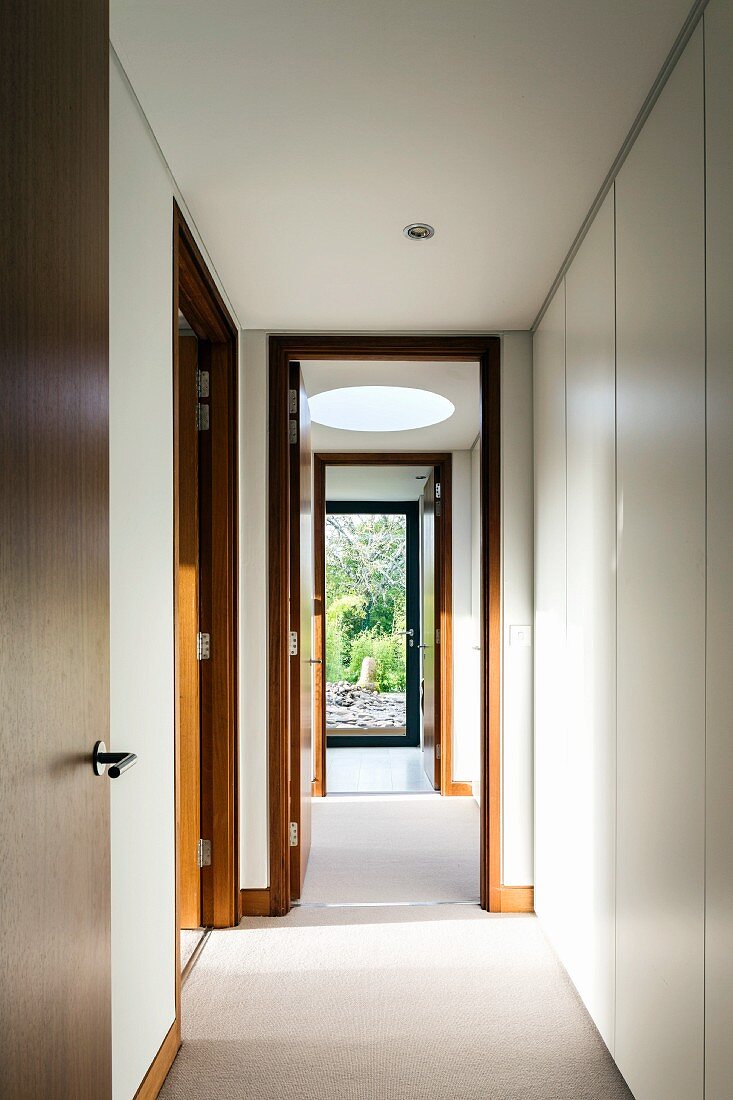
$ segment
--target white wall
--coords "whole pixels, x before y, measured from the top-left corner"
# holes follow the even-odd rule
[[[535,687],[535,910],[562,959],[567,957],[564,856],[572,823],[567,820],[565,781],[567,746],[565,659],[567,601],[566,592],[566,414],[565,391],[565,288],[563,283],[554,298],[534,339],[535,579]]]
[[[110,94],[110,538],[111,748],[136,751],[139,763],[111,787],[113,1097],[126,1100],[133,1096],[175,1017],[175,930],[173,732],[173,547],[171,379],[172,349],[172,193],[169,179],[116,64],[112,64]]]
[[[175,186],[113,53],[110,76],[110,582],[111,747],[137,752],[138,764],[111,786],[113,1097],[117,1100],[133,1097],[175,1018],[175,986],[173,560],[172,332],[172,215]]]
[[[454,690],[452,778],[457,781],[470,781],[480,766],[479,709],[477,703],[480,692],[479,669],[474,658],[474,635],[471,608],[472,589],[471,584],[471,455],[469,451],[454,451],[452,455],[453,497],[452,545],[453,625],[453,676]]]
[[[267,888],[269,884],[268,753],[267,698],[268,666],[267,635],[268,547],[267,520],[268,420],[267,335],[261,329],[243,333],[243,368],[240,378],[240,507],[242,520],[240,528],[240,699],[247,702],[240,704],[240,817],[241,821],[240,874],[242,888]]]
[[[614,1027],[615,801],[615,479],[614,214],[612,193],[607,199],[542,324],[535,340],[535,378],[537,530],[536,749],[537,769],[537,854],[535,908],[607,1043],[612,1048]]]
[[[567,591],[567,753],[565,787],[569,825],[565,851],[565,902],[568,913],[566,964],[608,1046],[613,1046],[614,1036],[616,769],[616,636],[615,332],[614,195],[610,192],[566,277]],[[580,820],[589,827],[576,828]]]
[[[733,619],[733,585],[731,575],[733,552],[733,273],[733,51],[733,2],[714,0],[705,12],[707,183],[707,717],[706,940],[706,1100],[725,1100],[733,1095],[733,1043],[730,1036],[733,1011]]]
[[[534,799],[533,766],[534,762],[532,629],[534,597],[533,532],[533,416],[532,341],[529,333],[515,332],[502,335],[501,411],[502,617],[502,882],[508,885],[528,885],[534,883]],[[524,634],[528,644],[521,643],[512,627],[530,627]]]
[[[617,287],[618,661],[617,999],[616,1060],[638,1099],[688,1100],[701,1093],[703,1073],[705,630],[705,395],[703,79],[702,28],[698,27],[616,182]]]
[[[733,1094],[730,1020],[733,1014],[733,777],[731,668],[733,617],[733,443],[733,369],[731,348],[733,121],[730,57],[733,44],[733,2],[712,1],[697,28],[614,183],[609,194],[535,337],[537,640],[536,667],[537,805],[537,912],[638,1100],[720,1100]],[[547,631],[548,612],[560,622],[565,588],[566,631]],[[704,141],[707,121],[707,221],[706,227]],[[614,606],[614,551],[618,560]],[[617,666],[614,692],[614,624]]]
[[[241,884],[243,888],[267,887],[269,881],[268,856],[266,648],[266,567],[267,461],[266,438],[267,406],[267,332],[251,330],[245,334],[241,418],[243,437],[242,461],[242,500],[248,510],[247,529],[243,527],[241,539],[241,682],[249,703],[242,709],[240,751],[242,782]],[[512,531],[505,568],[505,592],[509,592],[519,623],[529,623],[532,598],[531,433],[531,336],[527,333],[510,333],[503,336],[502,376],[511,374],[502,437],[510,440],[509,460],[504,462],[504,477],[515,477],[511,488],[505,491],[504,516]],[[511,714],[512,730],[507,749],[511,763],[507,773],[507,803],[512,809],[505,841],[512,853],[509,868],[519,877],[506,883],[522,885],[532,883],[532,787],[531,670],[524,678],[519,670],[516,678],[506,682],[505,701]],[[471,482],[469,453],[459,463],[462,489],[470,504]],[[470,522],[464,552],[466,576],[460,579],[462,587],[470,573]],[[454,770],[456,779],[472,780],[471,762],[467,757],[464,776]],[[468,649],[475,643],[473,625],[465,631]],[[514,493],[519,493],[519,505],[514,509]],[[470,591],[466,605],[466,616],[470,615]]]

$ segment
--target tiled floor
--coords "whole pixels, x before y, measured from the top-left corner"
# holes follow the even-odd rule
[[[327,753],[327,790],[328,794],[377,792],[430,793],[433,789],[423,769],[421,748],[385,747],[347,748],[328,748]]]

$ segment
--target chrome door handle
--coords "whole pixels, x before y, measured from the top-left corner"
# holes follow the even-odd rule
[[[395,632],[396,636],[404,636],[412,638],[414,635],[414,629],[404,630],[406,631]]]
[[[312,665],[316,664],[319,665],[323,663],[322,659],[310,659],[308,663]]]
[[[430,647],[428,644],[422,643],[418,645],[418,649],[419,648],[424,650]]]
[[[95,775],[102,776],[109,765],[109,777],[113,779],[117,778],[137,762],[137,755],[133,753],[120,752],[114,753],[107,753],[105,742],[99,741],[95,743],[92,755],[92,764]]]

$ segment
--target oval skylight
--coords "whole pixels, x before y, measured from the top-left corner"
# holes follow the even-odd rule
[[[446,420],[455,412],[455,406],[444,396],[426,390],[410,388],[385,386],[363,386],[328,390],[309,398],[310,411],[312,420],[321,425],[346,430],[368,432],[391,432],[423,428]]]

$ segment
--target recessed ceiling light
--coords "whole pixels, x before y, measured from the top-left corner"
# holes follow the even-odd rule
[[[404,228],[403,232],[406,237],[413,240],[425,240],[433,237],[435,232],[433,227],[425,223],[412,223]]]
[[[416,429],[436,424],[448,419],[455,412],[455,406],[445,397],[430,391],[419,389],[385,386],[362,386],[336,389],[322,392],[310,398],[309,403],[312,420],[321,425],[346,430],[368,432],[390,432]]]

